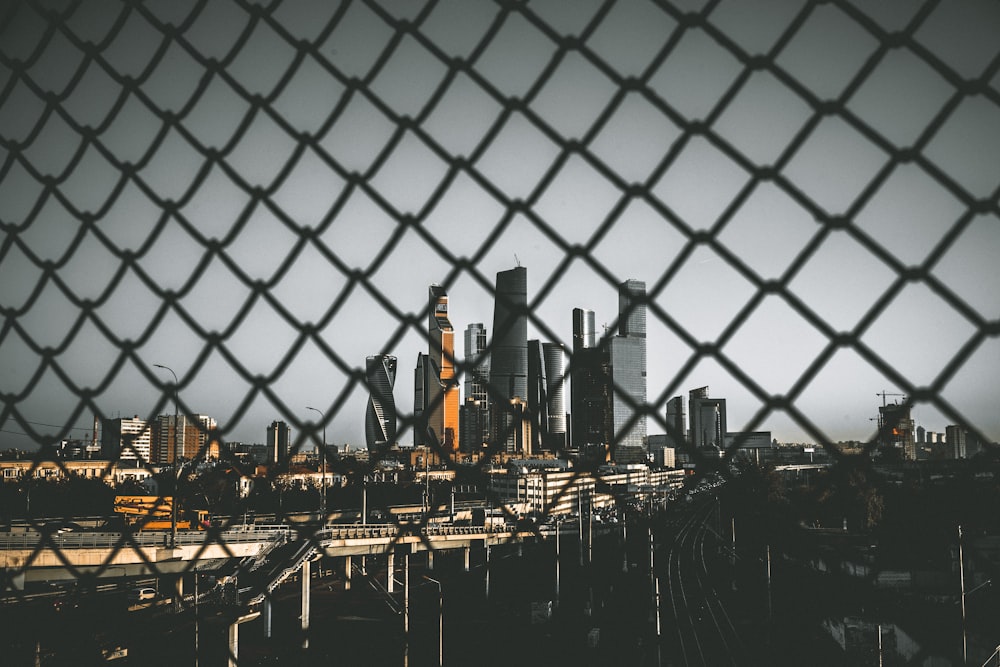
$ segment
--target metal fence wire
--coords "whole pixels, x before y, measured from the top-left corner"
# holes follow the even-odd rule
[[[621,241],[631,209],[641,205],[677,243],[646,271],[648,319],[678,343],[676,370],[639,405],[624,392],[636,414],[669,432],[663,409],[704,362],[715,363],[761,406],[743,428],[752,432],[782,414],[836,457],[841,452],[802,398],[838,355],[849,352],[916,404],[930,406],[986,444],[988,427],[944,397],[949,384],[984,360],[1000,332],[995,296],[969,293],[941,272],[958,262],[960,274],[994,270],[964,255],[969,245],[986,254],[998,248],[1000,100],[997,15],[990,3],[899,3],[891,9],[868,2],[595,1],[590,3],[349,1],[330,3],[185,2],[7,2],[0,12],[0,363],[3,430],[23,432],[38,450],[29,476],[45,461],[66,467],[52,449],[92,413],[109,418],[118,408],[100,398],[123,381],[146,385],[159,397],[148,414],[199,412],[183,393],[224,363],[243,388],[233,416],[210,433],[224,444],[260,400],[295,429],[294,451],[313,448],[325,427],[356,412],[350,397],[367,393],[364,364],[333,335],[361,294],[384,326],[375,344],[390,353],[409,336],[426,337],[427,305],[403,306],[390,285],[407,243],[421,246],[413,261],[439,263],[442,286],[470,280],[492,301],[495,281],[482,262],[526,232],[550,245],[551,274],[531,292],[528,320],[547,340],[565,340],[543,313],[548,300],[583,268],[613,290],[626,277],[605,258]],[[895,315],[894,306],[916,284],[947,314],[967,328],[929,381],[899,363],[866,337]],[[756,311],[776,299],[821,340],[786,390],[776,393],[729,351]],[[704,251],[747,285],[718,335],[705,335],[668,305],[671,288]],[[839,262],[848,271],[874,259],[881,283],[869,286],[870,303],[846,326],[816,296],[804,299],[794,282],[837,241],[853,248]],[[320,421],[310,422],[275,387],[304,349],[316,347],[340,381]],[[886,212],[886,197],[922,202],[918,189],[933,190],[948,204],[934,210],[938,232],[918,259],[907,258],[895,244],[913,233],[903,222],[889,231],[862,222]],[[757,254],[781,253],[786,259],[773,274],[730,239],[737,220],[764,190],[775,193],[764,216],[798,215],[814,223],[797,246],[770,226],[751,230]],[[282,284],[309,262],[324,262],[341,281],[317,320],[300,315]],[[286,336],[274,339],[274,367],[259,372],[244,339],[263,305]],[[588,199],[594,181],[610,193],[606,210],[589,212],[586,232],[552,214],[551,198]],[[188,373],[166,381],[146,350],[170,338],[189,355]],[[54,433],[39,424],[38,396],[53,387],[69,415]],[[432,224],[438,207],[469,219],[451,244]],[[887,115],[867,112],[902,89],[912,96]],[[331,469],[357,476],[377,471],[377,455],[357,469],[330,458]],[[290,240],[272,244],[258,229],[264,215]],[[711,212],[674,203],[690,186]],[[400,408],[399,439],[413,434],[414,415]],[[389,231],[366,256],[358,239],[380,239],[377,229]],[[210,285],[214,307],[191,306]],[[904,87],[906,73],[925,78],[917,90]],[[921,185],[899,192],[902,172]],[[116,549],[139,548],[135,535],[124,538]],[[459,379],[471,371],[456,351]],[[973,278],[979,287],[994,280],[988,272]],[[86,369],[91,350],[101,369]],[[639,246],[657,240],[628,235]],[[712,158],[692,162],[696,149]],[[254,471],[233,458],[236,471]]]

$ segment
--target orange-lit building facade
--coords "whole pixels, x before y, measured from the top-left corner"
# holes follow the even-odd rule
[[[454,330],[450,322],[448,312],[448,295],[443,287],[437,284],[429,286],[428,353],[428,368],[424,370],[430,375],[426,384],[425,400],[428,430],[442,445],[445,451],[450,454],[457,451],[459,439],[459,390],[455,367],[454,344]]]
[[[193,419],[185,415],[178,415],[176,426],[174,415],[160,415],[155,422],[153,438],[155,444],[153,461],[168,465],[176,460],[219,459],[219,444],[215,434],[216,420],[206,415],[195,415]]]

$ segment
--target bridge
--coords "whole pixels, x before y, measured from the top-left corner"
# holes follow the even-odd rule
[[[400,556],[404,572],[408,572],[410,554],[425,552],[430,564],[436,551],[463,550],[465,571],[469,570],[472,549],[483,550],[488,565],[491,546],[537,539],[539,533],[502,526],[466,526],[403,523],[397,524],[312,525],[306,524],[250,525],[220,529],[179,531],[173,544],[169,533],[159,531],[119,532],[72,532],[45,534],[32,531],[0,534],[0,572],[4,597],[32,582],[56,582],[62,580],[79,580],[81,576],[115,579],[153,575],[167,580],[164,589],[172,588],[175,611],[181,611],[184,575],[196,569],[200,573],[226,570],[235,573],[236,593],[229,625],[230,665],[238,657],[239,625],[264,614],[266,627],[270,632],[271,592],[294,574],[299,574],[302,588],[300,619],[304,630],[308,628],[310,609],[311,563],[321,558],[341,559],[347,589],[355,569],[365,572],[365,557],[381,555],[387,558],[386,593],[394,593],[396,558]],[[361,568],[351,564],[354,557],[361,557]]]
[[[374,555],[403,550],[414,552],[432,550],[469,549],[534,538],[534,533],[501,526],[462,526],[431,524],[404,524],[364,524],[316,526],[285,524],[237,526],[222,530],[180,530],[172,547],[169,533],[164,531],[110,532],[72,532],[45,534],[32,531],[17,533],[0,533],[0,570],[7,573],[8,587],[22,588],[28,582],[76,580],[82,575],[101,578],[112,578],[183,573],[195,566],[202,572],[219,569],[234,559],[259,562],[279,546],[302,541],[310,544],[318,555],[337,558]]]

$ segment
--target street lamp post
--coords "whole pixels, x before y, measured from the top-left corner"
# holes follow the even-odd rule
[[[171,535],[170,548],[175,550],[177,541],[177,507],[179,499],[179,484],[180,472],[178,464],[178,429],[179,413],[178,402],[179,382],[176,373],[170,368],[164,365],[158,364],[153,364],[153,366],[170,372],[174,379],[174,406],[173,463],[175,478],[175,486],[173,492],[173,497],[171,503]]]
[[[958,550],[960,579],[961,599],[962,643],[962,654],[963,658],[962,663],[963,666],[968,664],[967,647],[966,614],[964,564],[962,538],[962,528],[959,524],[957,529],[958,535]]]
[[[443,667],[443,591],[440,581],[424,575],[424,579],[438,586],[438,604],[439,618],[438,667]]]
[[[194,612],[195,616],[194,633],[194,644],[195,654],[194,659],[195,667],[199,667],[199,580],[199,573],[197,567],[193,568],[194,576]]]
[[[958,525],[958,550],[960,582],[961,598],[960,596],[962,629],[963,653],[963,665],[968,665],[968,659],[966,617],[966,597],[991,584],[993,579],[988,579],[967,592],[965,588],[964,563],[962,537],[963,537],[961,525]],[[983,667],[992,660],[995,655],[998,659],[998,664],[1000,664],[1000,653],[995,651],[987,660]]]
[[[307,406],[306,409],[314,411],[320,414],[323,422],[323,441],[321,453],[321,488],[320,511],[323,523],[326,524],[326,423],[325,414],[320,410],[316,408]]]
[[[556,537],[555,582],[555,606],[558,607],[560,600],[560,565],[561,555],[560,551],[561,519],[558,515],[555,520],[556,532]]]

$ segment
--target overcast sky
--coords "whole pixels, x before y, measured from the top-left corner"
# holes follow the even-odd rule
[[[570,342],[572,307],[593,308],[599,324],[615,325],[618,282],[636,277],[657,293],[648,321],[648,397],[661,415],[666,399],[704,385],[729,403],[729,427],[771,431],[781,441],[816,441],[810,422],[832,441],[870,438],[882,393],[932,386],[939,401],[914,405],[916,422],[935,432],[962,419],[993,440],[1000,439],[997,259],[1000,249],[997,189],[1000,184],[1000,6],[994,1],[806,3],[774,0],[667,3],[533,0],[509,13],[490,1],[290,2],[253,12],[220,0],[192,17],[191,2],[150,2],[130,12],[111,2],[86,2],[63,15],[8,1],[0,12],[0,313],[0,447],[32,448],[25,422],[45,438],[89,434],[93,403],[105,417],[172,413],[168,366],[180,375],[183,407],[216,418],[227,439],[260,443],[270,421],[310,422],[326,411],[328,442],[363,446],[366,388],[352,379],[368,355],[385,352],[400,358],[394,398],[401,413],[412,411],[413,376],[430,282],[446,285],[459,356],[467,323],[492,324],[491,284],[500,270],[525,265],[535,313],[528,336]],[[768,395],[793,395],[798,416],[780,411],[751,423],[763,404],[750,382]],[[863,344],[825,354],[830,334],[851,333]],[[694,345],[721,339],[723,360],[697,355]],[[795,385],[818,357],[825,360],[805,387]],[[262,393],[246,377],[273,377]],[[755,301],[763,283],[785,286]],[[909,283],[897,283],[907,266],[920,269]]]

